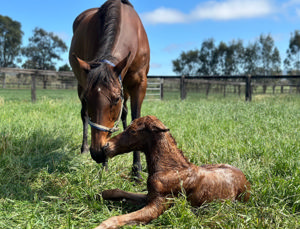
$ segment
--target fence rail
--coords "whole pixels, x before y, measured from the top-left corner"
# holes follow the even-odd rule
[[[164,91],[170,90],[178,90],[180,93],[180,97],[182,100],[186,98],[187,94],[191,91],[198,91],[203,90],[206,96],[214,90],[222,91],[225,97],[228,92],[228,88],[233,88],[234,93],[238,93],[240,95],[244,93],[246,101],[251,101],[253,92],[259,87],[263,88],[264,93],[270,86],[275,94],[276,87],[280,87],[283,94],[284,88],[289,87],[289,91],[295,91],[296,93],[300,93],[300,75],[269,75],[271,76],[255,75],[252,76],[248,75],[246,76],[164,76],[148,76],[148,84],[146,98],[153,99],[164,99]],[[73,72],[62,72],[43,70],[27,69],[5,68],[0,68],[0,84],[4,88],[12,87],[15,88],[31,88],[32,99],[33,103],[36,99],[36,88],[42,87],[42,88],[73,89],[77,88],[77,82]]]
[[[271,75],[267,76],[261,75],[248,75],[246,76],[186,76],[148,76],[148,81],[151,81],[151,79],[164,79],[163,83],[169,80],[175,81],[176,79],[177,88],[180,92],[180,97],[183,101],[186,97],[188,92],[194,90],[199,91],[200,88],[205,91],[206,97],[210,93],[213,85],[218,87],[218,90],[223,92],[223,95],[226,96],[227,90],[229,86],[234,88],[235,93],[241,94],[243,89],[245,96],[245,101],[251,101],[253,93],[259,87],[263,87],[262,93],[266,93],[267,88],[272,88],[274,94],[276,87],[280,87],[281,94],[284,88],[288,87],[290,88],[289,92],[294,91],[297,93],[300,93],[300,75]],[[162,85],[162,92],[161,99],[163,99],[163,91],[166,86]]]

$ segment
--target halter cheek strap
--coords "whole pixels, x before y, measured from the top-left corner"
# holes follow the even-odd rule
[[[91,127],[92,128],[96,129],[100,131],[106,132],[113,133],[119,130],[119,128],[118,126],[120,122],[122,114],[124,98],[123,90],[122,79],[121,74],[117,77],[119,78],[119,82],[121,87],[121,109],[119,113],[118,119],[113,128],[105,127],[107,126],[100,125],[91,121],[91,120],[88,116],[88,123]],[[115,64],[108,60],[104,59],[105,60],[100,61],[106,63],[112,66],[113,67],[115,67]]]

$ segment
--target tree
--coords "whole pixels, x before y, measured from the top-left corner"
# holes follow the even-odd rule
[[[272,67],[274,59],[272,57],[274,53],[275,49],[274,45],[274,41],[271,35],[270,34],[265,36],[265,35],[261,34],[259,38],[259,45],[260,49],[259,50],[259,54],[261,65],[262,73],[265,75],[270,75],[272,72]]]
[[[64,65],[58,68],[60,69],[57,71],[71,71],[71,69],[69,65],[67,64]]]
[[[205,40],[202,44],[199,55],[200,65],[198,72],[201,75],[215,75],[216,73],[216,49],[214,39],[207,39],[209,40]]]
[[[282,73],[281,66],[281,60],[280,53],[277,47],[276,47],[273,52],[271,61],[272,63],[272,72],[270,73],[275,74],[280,74]]]
[[[59,37],[55,35],[51,32],[47,32],[40,28],[34,28],[34,34],[29,40],[29,46],[22,48],[22,54],[28,58],[28,59],[23,66],[25,68],[39,69],[48,70],[55,70],[55,64],[52,60],[61,60],[60,54],[67,51],[67,46]]]
[[[227,47],[226,43],[222,42],[221,41],[219,45],[215,50],[214,55],[214,59],[216,62],[217,63],[216,68],[217,75],[222,75],[226,74],[226,64],[228,51],[228,47]]]
[[[259,60],[258,53],[259,49],[258,42],[253,42],[255,43],[249,43],[247,47],[245,48],[244,57],[244,73],[250,75],[248,74],[252,75],[257,74],[256,71],[258,64],[258,58]]]
[[[10,18],[9,17],[0,15],[0,67],[15,67],[16,65],[14,61],[15,59],[20,53],[22,41],[23,32],[21,30],[21,25],[18,21],[14,21]]]
[[[237,41],[233,40],[229,45],[228,48],[226,60],[226,73],[224,74],[231,75],[240,75],[243,69],[243,62],[245,49],[244,48],[242,39]]]
[[[182,52],[179,58],[173,61],[172,60],[173,66],[173,71],[178,74],[183,75],[189,76],[192,75],[196,75],[197,72],[199,68],[199,50],[190,50],[192,51]]]
[[[300,74],[300,31],[298,30],[296,30],[291,36],[288,50],[287,51],[287,57],[284,61],[284,63],[286,70],[290,73],[294,72],[298,74]]]

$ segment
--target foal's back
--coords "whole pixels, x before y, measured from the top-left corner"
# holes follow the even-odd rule
[[[219,199],[228,199],[233,200],[248,201],[250,194],[250,185],[242,171],[235,167],[225,164],[216,164],[214,165],[205,165],[198,167],[198,182],[195,186],[194,190],[190,193],[189,198],[193,206],[199,206],[205,202],[210,202]]]

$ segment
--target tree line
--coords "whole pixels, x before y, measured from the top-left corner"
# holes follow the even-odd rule
[[[173,66],[173,70],[176,74],[190,76],[203,75],[201,76],[212,75],[271,75],[282,74],[283,70],[290,74],[300,74],[300,31],[296,30],[291,36],[288,49],[287,47],[287,56],[282,63],[279,50],[275,45],[273,37],[269,34],[267,35],[261,34],[257,40],[248,44],[245,47],[242,40],[234,40],[226,44],[226,43],[222,41],[217,45],[213,39],[208,39],[203,41],[200,49],[198,49],[182,52],[178,58],[172,61]]]
[[[36,27],[33,31],[33,35],[29,38],[29,42],[27,46],[22,46],[22,38],[24,34],[21,28],[21,22],[15,21],[9,17],[0,15],[0,67],[16,67],[20,64],[22,68],[29,69],[52,70],[56,70],[55,65],[55,60],[61,60],[61,54],[67,51],[67,46],[64,41],[52,32],[48,32],[41,28]],[[70,71],[70,67],[66,64],[58,69],[61,71]]]

